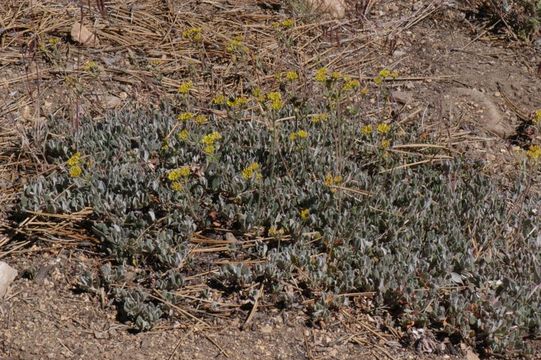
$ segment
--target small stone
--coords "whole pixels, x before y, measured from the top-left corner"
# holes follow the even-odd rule
[[[538,38],[538,39],[534,41],[533,45],[536,50],[541,52],[541,37]]]
[[[273,329],[271,325],[265,324],[267,325],[262,326],[260,330],[262,334],[268,334],[272,333]]]
[[[391,94],[392,98],[399,103],[404,104],[404,105],[407,104],[411,103],[413,100],[412,94],[408,92],[398,91],[393,91]]]
[[[94,331],[94,337],[97,339],[108,339],[109,337],[109,333],[106,331]]]
[[[417,11],[420,10],[423,5],[423,2],[419,1],[420,2],[417,2],[412,5],[412,9],[413,11]]]
[[[96,46],[98,43],[96,35],[89,31],[85,26],[78,22],[75,22],[72,27],[70,33],[71,39],[76,42],[82,45],[91,46]]]
[[[399,11],[399,7],[394,3],[391,3],[384,7],[386,7],[387,12],[392,13]]]
[[[238,242],[237,238],[232,234],[233,233],[227,232],[225,235],[226,242],[227,241],[231,243],[236,243]]]
[[[111,109],[120,106],[122,103],[123,102],[121,98],[112,95],[105,97],[104,104],[105,108]]]
[[[479,359],[478,355],[471,350],[472,349],[467,349],[465,357],[466,360],[479,360]]]
[[[2,261],[0,261],[0,299],[4,297],[7,292],[10,285],[16,277],[17,275],[17,271],[6,263]]]
[[[325,12],[329,14],[334,18],[338,18],[337,19],[345,17],[346,9],[346,5],[344,0],[308,0],[308,2],[312,8],[318,11]]]
[[[329,357],[336,358],[338,356],[338,352],[337,349],[333,348],[332,349],[327,352],[329,353],[327,353]]]

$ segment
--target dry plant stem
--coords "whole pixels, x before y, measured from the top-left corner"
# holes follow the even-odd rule
[[[181,314],[189,318],[206,327],[206,328],[210,328],[210,325],[208,324],[204,321],[196,317],[187,311],[175,305],[163,298],[159,292],[155,290],[154,291],[155,295],[149,294],[150,297],[161,302],[170,307],[176,310]]]
[[[249,315],[244,323],[241,327],[242,330],[246,329],[247,327],[250,323],[257,310],[259,303],[260,298],[263,296],[264,286],[264,284],[262,283],[256,296],[254,302],[254,304],[249,314]]]

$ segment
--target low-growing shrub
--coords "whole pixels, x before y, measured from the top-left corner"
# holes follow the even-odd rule
[[[283,306],[298,304],[307,297],[315,300],[312,310],[314,321],[347,304],[347,293],[375,292],[370,312],[390,315],[396,327],[427,327],[444,336],[457,337],[491,353],[522,346],[524,337],[540,335],[541,259],[539,195],[530,190],[536,180],[526,171],[505,187],[498,179],[483,173],[483,164],[462,159],[445,158],[437,146],[413,152],[399,151],[400,145],[416,142],[417,128],[363,120],[357,113],[340,111],[330,103],[299,109],[283,104],[280,96],[272,95],[266,122],[240,120],[235,110],[225,119],[212,116],[195,122],[195,114],[176,116],[167,106],[156,111],[111,113],[101,122],[86,121],[73,136],[54,135],[70,131],[62,120],[52,121],[45,148],[47,158],[57,169],[36,179],[25,188],[19,209],[69,214],[91,206],[93,215],[81,225],[100,239],[106,264],[98,275],[90,273],[81,280],[81,287],[94,292],[101,287],[116,301],[125,318],[132,320],[141,330],[149,329],[156,320],[171,313],[167,303],[178,303],[184,298],[174,295],[194,281],[192,275],[220,267],[220,272],[199,278],[225,295],[253,296],[254,284],[264,285],[267,296]],[[193,252],[195,232],[220,241],[224,229],[238,235],[227,250],[214,256]],[[214,260],[235,259],[225,266],[213,265]],[[420,156],[434,161],[410,166]],[[212,106],[225,106],[218,100]],[[208,296],[205,289],[198,296]]]

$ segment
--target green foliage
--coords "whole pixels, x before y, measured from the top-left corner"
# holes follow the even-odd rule
[[[398,326],[430,327],[440,334],[457,336],[490,352],[501,352],[510,347],[521,347],[523,337],[540,335],[541,269],[539,197],[528,192],[530,177],[519,177],[514,184],[505,187],[482,172],[482,164],[457,159],[429,165],[386,171],[413,159],[416,155],[404,156],[388,150],[389,144],[411,143],[416,137],[416,128],[379,127],[382,133],[364,131],[356,114],[344,119],[331,110],[329,121],[314,122],[298,111],[294,121],[275,123],[274,131],[263,123],[210,119],[208,123],[191,128],[189,141],[175,137],[179,122],[167,107],[155,113],[125,112],[112,114],[100,123],[86,122],[72,138],[51,137],[46,144],[47,158],[60,167],[28,185],[20,202],[20,210],[43,210],[56,213],[71,213],[87,207],[94,208],[89,227],[100,240],[113,265],[103,266],[100,276],[88,275],[81,280],[82,288],[94,291],[102,286],[117,303],[122,313],[144,331],[168,311],[148,295],[155,291],[176,302],[175,291],[185,286],[184,278],[202,268],[190,251],[190,241],[195,231],[212,232],[212,218],[239,234],[258,234],[256,246],[236,247],[234,258],[265,260],[254,265],[226,265],[208,284],[239,293],[260,282],[275,301],[290,305],[301,301],[300,294],[285,289],[292,283],[315,301],[312,313],[316,321],[347,302],[341,294],[368,291],[376,292],[372,312],[390,314]],[[179,189],[173,190],[170,171],[186,166],[191,169]],[[201,140],[215,130],[222,138],[213,141],[214,154],[205,153]],[[71,176],[66,162],[78,150],[81,176]],[[243,177],[243,170],[257,162],[261,176]],[[274,116],[287,117],[294,113],[287,105]],[[54,132],[66,131],[62,121],[51,127]],[[290,136],[302,129],[308,136]],[[314,109],[326,113],[329,107]]]

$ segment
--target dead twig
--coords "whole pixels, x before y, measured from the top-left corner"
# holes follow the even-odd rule
[[[246,320],[241,327],[241,330],[244,330],[248,326],[256,312],[259,303],[259,299],[262,297],[264,288],[264,284],[262,283],[258,292],[254,300],[254,304]]]

